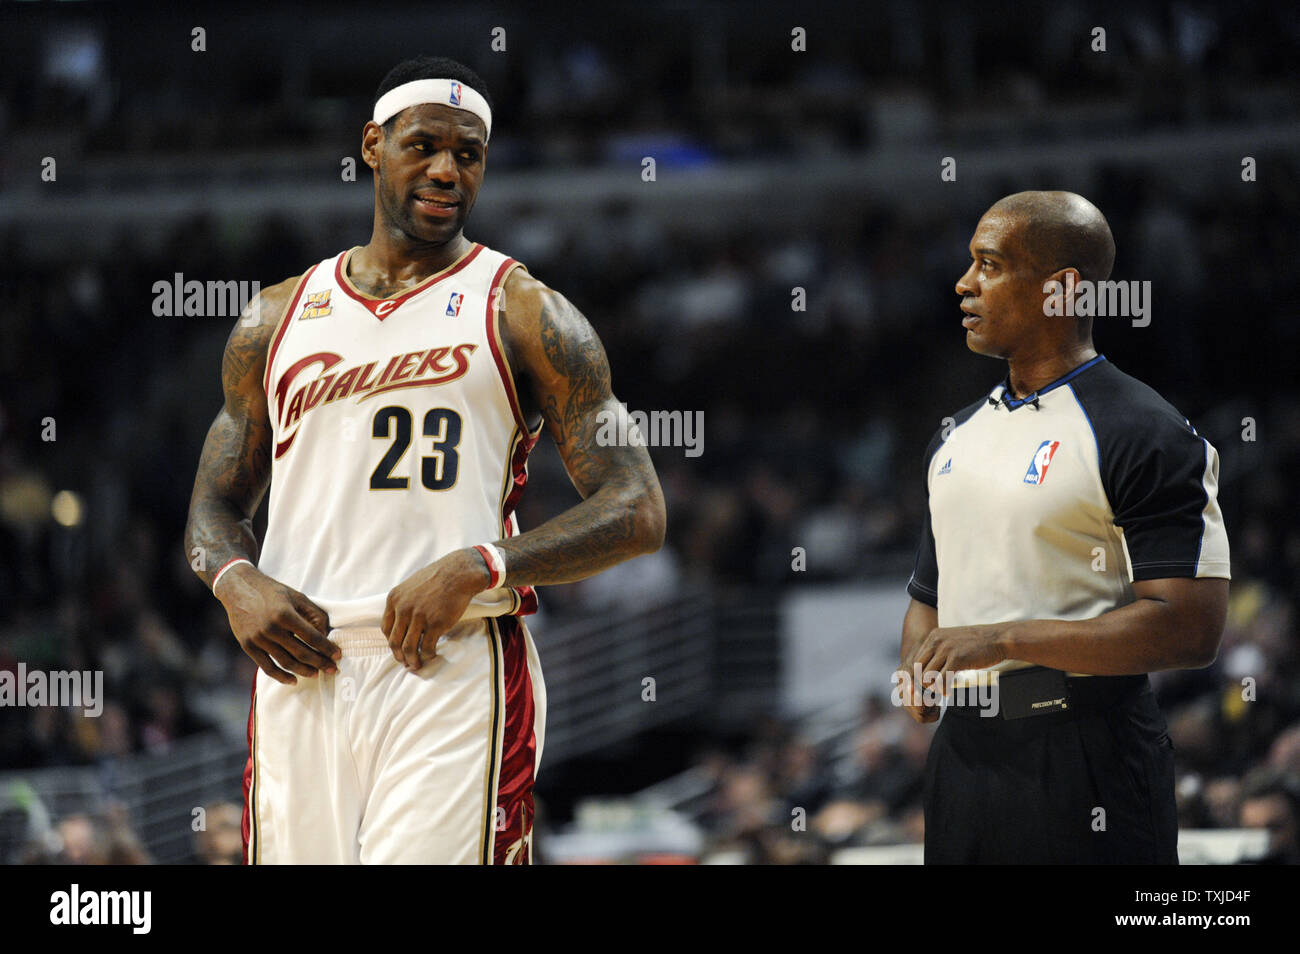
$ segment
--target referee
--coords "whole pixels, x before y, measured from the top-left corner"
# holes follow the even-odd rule
[[[1172,744],[1146,674],[1153,671],[1208,666],[1216,657],[1225,619],[1229,576],[1228,542],[1216,498],[1218,453],[1161,395],[1108,362],[1093,346],[1091,317],[1051,317],[1044,303],[1052,280],[1071,290],[1108,279],[1116,252],[1109,226],[1096,206],[1072,192],[1022,192],[999,200],[981,217],[970,245],[972,264],[956,284],[970,350],[1007,361],[1007,377],[988,394],[955,414],[926,451],[928,503],[901,640],[901,665],[917,691],[903,701],[918,722],[939,719],[935,693],[920,693],[921,687],[954,689],[930,747],[925,784],[925,859],[927,863],[1178,863]]]

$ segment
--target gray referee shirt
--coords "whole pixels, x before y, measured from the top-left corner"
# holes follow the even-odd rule
[[[1006,382],[960,412],[933,438],[926,452],[929,503],[909,593],[919,601],[937,608],[940,627],[1038,619],[1085,620],[1134,601],[1133,581],[1174,577],[1230,577],[1228,541],[1217,499],[1218,454],[1162,396],[1098,356],[1021,401],[1012,398]],[[995,669],[1021,668],[1025,663],[1008,659]]]

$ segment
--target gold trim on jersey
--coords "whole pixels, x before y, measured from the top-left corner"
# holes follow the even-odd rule
[[[500,328],[501,301],[507,281],[516,269],[521,269],[528,275],[528,269],[523,263],[512,261],[501,276],[499,282],[491,286],[488,291],[490,308],[492,308],[492,320],[489,327],[496,353],[500,355],[501,365],[505,372],[504,376],[498,373],[503,386],[512,415],[527,428],[528,423],[516,387],[514,373]],[[537,427],[527,432],[534,437],[539,434],[544,423],[544,418],[538,421]]]
[[[523,438],[517,424],[513,429],[506,456],[501,490],[498,499],[497,514],[500,539],[505,540],[511,536],[505,514],[506,499],[513,488],[513,458]],[[522,605],[522,600],[516,588],[510,587],[508,591],[511,598],[511,606],[505,615],[515,615]]]
[[[249,791],[250,830],[248,852],[248,864],[253,865],[260,864],[260,841],[257,798],[258,792],[258,744],[257,694],[254,687],[252,710],[252,730],[250,759],[252,764]]]
[[[489,617],[487,623],[492,670],[492,721],[484,786],[484,812],[481,830],[479,855],[481,864],[491,866],[494,862],[494,855],[496,828],[496,804],[501,766],[501,756],[505,718],[502,654],[503,648],[497,620]]]
[[[522,439],[522,435],[517,425],[512,430],[505,460],[504,471],[501,484],[501,490],[498,497],[497,516],[501,540],[509,536],[505,513],[506,500],[513,486],[513,458]]]
[[[491,338],[489,350],[500,356],[500,363],[496,370],[512,416],[516,422],[508,448],[498,505],[498,517],[501,539],[508,539],[510,535],[505,512],[506,499],[513,488],[513,463],[515,454],[526,432],[529,440],[536,441],[544,426],[544,418],[540,417],[536,427],[524,431],[520,426],[527,428],[528,423],[515,385],[515,377],[500,329],[501,299],[507,281],[516,269],[522,269],[527,275],[528,267],[517,261],[511,261],[500,277],[489,289],[489,303],[492,310],[492,320],[487,324]],[[506,615],[514,615],[522,606],[522,598],[516,587],[510,587],[511,607]],[[526,457],[523,467],[526,473]]]
[[[292,323],[292,314],[297,308],[304,285],[314,273],[318,265],[313,265],[299,277],[283,313],[278,319],[267,346],[263,379],[264,388],[267,398],[268,412],[272,406],[271,381],[271,373],[277,341],[283,346],[284,342],[280,340],[282,326],[288,321]],[[273,434],[275,434],[276,421],[272,417]],[[287,341],[288,329],[284,328],[284,336]]]
[[[465,252],[454,261],[438,271],[407,288],[402,289],[388,296],[374,296],[359,289],[351,279],[348,270],[351,257],[362,246],[355,246],[343,253],[344,257],[337,271],[338,275],[351,291],[359,297],[372,301],[383,301],[399,299],[430,287],[438,281],[448,272],[456,268],[477,248],[479,243],[471,242]]]

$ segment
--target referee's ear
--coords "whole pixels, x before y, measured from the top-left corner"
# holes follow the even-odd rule
[[[1056,295],[1061,295],[1063,308],[1058,311],[1049,312],[1045,310],[1045,314],[1063,314],[1069,316],[1075,316],[1075,308],[1076,290],[1084,279],[1076,266],[1065,266],[1044,277],[1042,285],[1044,300]]]
[[[1083,280],[1083,276],[1076,266],[1064,266],[1044,278],[1044,284],[1054,281],[1060,283],[1063,287],[1070,288],[1078,286]]]

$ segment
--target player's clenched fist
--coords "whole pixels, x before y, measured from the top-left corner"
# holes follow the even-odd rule
[[[271,678],[288,685],[297,684],[296,674],[312,678],[320,671],[337,672],[336,660],[341,656],[341,649],[325,637],[329,627],[328,614],[305,595],[267,576],[249,564],[241,564],[231,568],[223,578],[217,595],[226,609],[232,631],[244,652]]]
[[[437,640],[460,620],[473,597],[489,586],[491,575],[482,557],[473,548],[453,552],[415,573],[390,591],[381,626],[395,658],[412,671],[420,669],[425,659],[434,656]]]

